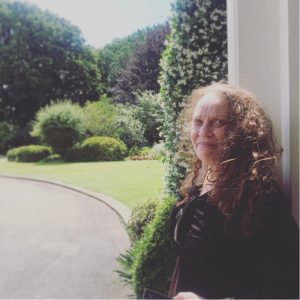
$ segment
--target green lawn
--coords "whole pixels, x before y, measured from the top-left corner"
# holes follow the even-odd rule
[[[163,186],[164,168],[161,162],[152,160],[138,161],[99,162],[77,163],[52,162],[50,163],[24,163],[8,162],[3,157],[0,161],[0,175],[13,175],[31,177],[42,179],[49,179],[78,186],[110,196],[122,202],[126,205],[131,208],[140,201],[159,196],[163,194]]]

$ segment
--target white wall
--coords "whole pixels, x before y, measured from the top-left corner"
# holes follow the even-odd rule
[[[293,214],[299,225],[299,83],[299,0],[227,0],[228,26],[228,44],[229,82],[247,88],[256,94],[273,123],[275,135],[278,142],[284,149],[281,167],[283,190],[292,203]]]

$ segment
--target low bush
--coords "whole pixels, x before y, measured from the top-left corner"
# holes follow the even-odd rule
[[[14,148],[9,150],[8,150],[6,154],[7,160],[10,161],[15,161],[17,157],[17,152],[19,148]]]
[[[51,153],[51,148],[49,147],[37,145],[26,145],[28,146],[23,146],[9,150],[7,153],[7,158],[9,161],[28,162],[36,162],[44,159],[50,155]]]
[[[131,285],[134,290],[136,298],[141,298],[144,288],[150,288],[158,291],[164,294],[168,294],[168,290],[170,285],[172,273],[175,265],[176,255],[174,243],[171,241],[169,233],[170,221],[171,212],[175,203],[175,199],[172,197],[167,197],[157,208],[157,212],[154,218],[146,228],[142,237],[133,245],[131,249],[127,251],[117,258],[123,269],[117,272],[124,282]]]
[[[135,146],[133,146],[129,151],[128,155],[130,156],[128,157],[135,156],[139,156],[141,153],[141,149],[139,147]]]
[[[64,160],[68,162],[78,162],[83,161],[82,151],[81,146],[81,144],[77,144],[72,147],[66,150],[66,152],[64,156]]]
[[[136,147],[134,147],[130,149],[128,159],[131,160],[152,160],[156,158],[152,155],[152,151],[150,147],[144,147],[140,148]]]
[[[84,136],[86,131],[83,112],[78,104],[74,104],[67,100],[60,102],[51,104],[41,109],[37,114],[33,125],[32,136],[37,137],[44,143],[52,147],[53,151],[58,154],[64,156],[67,150],[77,143],[81,141]]]
[[[85,140],[80,144],[73,147],[66,152],[65,159],[68,161],[110,161],[123,160],[127,153],[127,147],[123,142],[110,137],[103,137],[97,136],[95,137],[90,137]]]
[[[147,200],[142,202],[135,206],[132,211],[130,218],[126,226],[131,242],[134,243],[141,238],[145,228],[152,220],[154,218],[158,204],[159,204],[159,200],[153,199],[149,199]]]
[[[150,156],[154,157],[152,158],[154,159],[162,161],[166,161],[167,153],[166,155],[166,150],[163,143],[161,142],[162,143],[154,144],[150,151]]]

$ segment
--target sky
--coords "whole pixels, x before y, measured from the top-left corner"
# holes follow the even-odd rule
[[[167,20],[170,15],[171,5],[175,0],[18,0],[35,4],[43,10],[48,10],[59,16],[71,21],[72,24],[76,25],[80,28],[87,43],[96,48],[100,48],[109,43],[115,38],[121,38],[127,36],[140,29],[157,24],[162,23]]]

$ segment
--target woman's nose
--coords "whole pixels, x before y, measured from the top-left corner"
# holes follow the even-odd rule
[[[211,127],[208,123],[204,123],[199,132],[199,135],[203,136],[201,137],[205,137],[209,136],[208,137],[213,135],[213,132]]]

